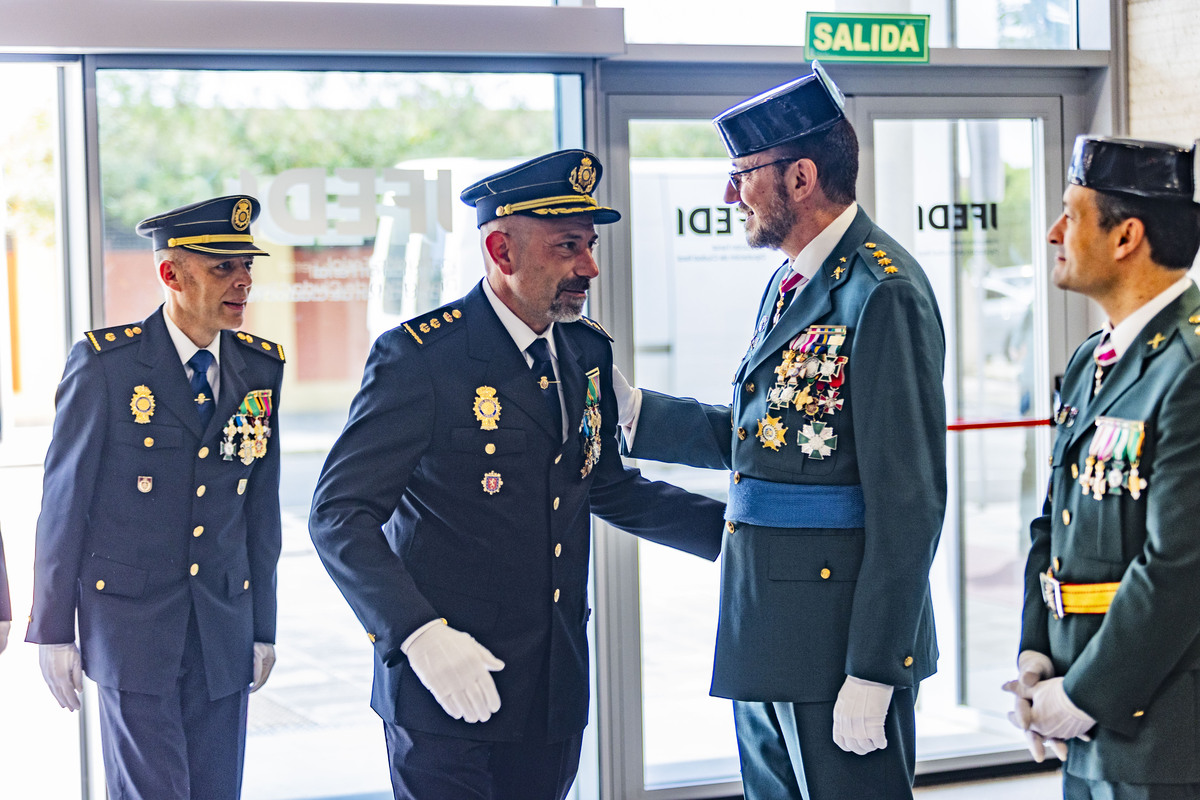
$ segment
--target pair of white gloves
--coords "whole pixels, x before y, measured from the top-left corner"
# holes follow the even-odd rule
[[[448,715],[469,723],[484,722],[500,709],[501,703],[492,674],[504,668],[505,664],[468,634],[452,628],[442,618],[423,625],[400,646],[415,673]],[[847,676],[834,707],[833,740],[843,750],[861,755],[887,747],[884,724],[894,687]]]
[[[1008,720],[1026,732],[1027,745],[1035,760],[1040,763],[1044,760],[1048,746],[1060,760],[1067,760],[1067,741],[1073,738],[1089,741],[1087,733],[1096,723],[1095,719],[1077,707],[1066,694],[1062,677],[1054,677],[1054,667],[1048,656],[1037,651],[1027,650],[1021,652],[1018,659],[1018,678],[1003,684],[1003,690],[1014,694],[1014,709],[1008,715]]]
[[[74,642],[62,644],[43,644],[39,646],[39,663],[43,676],[53,695],[61,707],[74,711],[81,709],[82,675],[80,651]],[[257,691],[266,681],[276,660],[273,644],[255,642],[253,648],[253,681],[250,686],[250,692]]]

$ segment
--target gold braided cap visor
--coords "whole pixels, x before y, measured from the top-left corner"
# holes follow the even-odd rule
[[[497,207],[496,212],[496,217],[502,217],[524,212],[530,212],[541,215],[587,213],[598,211],[612,211],[613,209],[599,206],[594,198],[584,195],[565,195],[538,199],[508,204]],[[577,206],[573,207],[561,208],[564,204]]]

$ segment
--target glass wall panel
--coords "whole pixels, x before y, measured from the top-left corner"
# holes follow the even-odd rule
[[[104,220],[104,321],[109,324],[142,319],[161,302],[148,241],[133,234],[138,219],[206,197],[245,191],[261,199],[264,211],[254,227],[257,242],[272,255],[256,259],[245,330],[282,344],[288,357],[281,408],[283,552],[279,567],[278,661],[268,684],[251,698],[244,795],[262,800],[391,796],[380,719],[368,708],[373,655],[366,635],[320,564],[307,533],[307,514],[319,468],[343,424],[373,338],[387,328],[462,295],[483,275],[474,211],[457,200],[461,190],[481,177],[556,147],[582,144],[557,141],[557,96],[581,96],[580,78],[537,74],[429,74],[261,71],[99,70],[97,83]]]
[[[54,414],[54,391],[63,369],[67,331],[64,280],[62,169],[58,101],[60,67],[51,64],[0,64],[0,239],[3,267],[0,282],[0,530],[3,536],[14,621],[0,667],[0,797],[70,797],[79,795],[79,717],[60,709],[41,678],[37,646],[23,644],[31,601],[34,535],[41,494],[42,463]]]

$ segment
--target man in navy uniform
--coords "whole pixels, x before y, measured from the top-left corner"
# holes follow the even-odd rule
[[[760,305],[751,343],[735,374],[732,406],[714,406],[644,390],[621,397],[631,456],[732,470],[722,564],[722,587],[712,695],[732,698],[745,794],[752,800],[911,797],[915,739],[914,705],[918,684],[935,670],[937,656],[928,575],[943,521],[946,493],[943,328],[933,292],[919,264],[855,204],[858,146],[838,89],[814,61],[814,73],[761,94],[721,114],[714,121],[734,162],[724,200],[739,205],[750,246],[780,249],[788,259],[772,277]]]
[[[1136,140],[1081,137],[1076,140],[1061,215],[1047,234],[1055,253],[1052,281],[1060,288],[1092,298],[1108,317],[1105,326],[1081,345],[1068,364],[1061,387],[1049,490],[1042,515],[1032,521],[1017,679],[1004,686],[1017,695],[1012,720],[1029,732],[1030,747],[1039,761],[1048,742],[1065,761],[1064,796],[1069,799],[1146,800],[1200,798],[1200,614],[1200,450],[1200,293],[1187,273],[1200,246],[1200,208],[1195,183],[1196,149]]]
[[[558,800],[567,794],[577,771],[588,708],[587,586],[591,513],[624,530],[712,559],[719,554],[723,505],[646,478],[622,464],[616,445],[611,340],[602,327],[580,314],[597,274],[595,225],[616,222],[621,215],[592,198],[602,167],[595,155],[582,150],[565,150],[535,158],[464,189],[462,200],[476,209],[487,274],[466,296],[387,331],[376,341],[344,430],[327,458],[313,501],[309,530],[326,567],[367,631],[376,656],[372,706],[383,720],[395,797],[423,799]]]
[[[246,727],[247,693],[263,685],[273,663],[276,610],[275,571],[281,545],[278,430],[275,423],[283,371],[283,349],[256,336],[230,330],[241,325],[250,290],[253,259],[267,253],[255,246],[249,227],[260,209],[255,198],[237,195],[200,202],[141,221],[137,233],[152,239],[158,274],[165,289],[165,303],[143,322],[92,331],[71,350],[57,395],[53,437],[46,457],[42,508],[37,527],[33,607],[26,640],[39,643],[42,672],[58,703],[71,710],[80,708],[81,669],[98,684],[104,762],[109,798],[220,800],[239,796]]]

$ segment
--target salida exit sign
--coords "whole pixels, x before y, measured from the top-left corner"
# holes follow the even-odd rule
[[[805,54],[806,60],[839,61],[924,63],[929,61],[928,35],[929,15],[837,14],[808,12]]]

